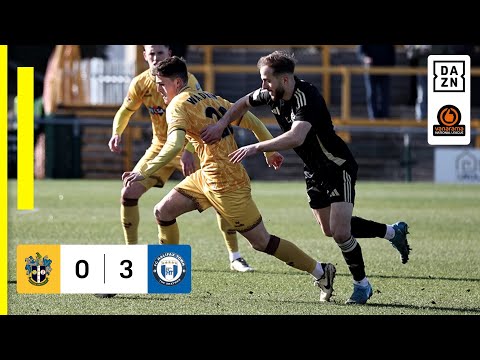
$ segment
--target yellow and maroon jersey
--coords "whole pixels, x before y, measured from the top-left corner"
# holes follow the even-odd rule
[[[128,93],[124,100],[123,104],[128,110],[135,111],[139,109],[143,103],[148,110],[152,123],[152,130],[153,134],[152,145],[158,146],[158,151],[160,151],[161,147],[165,144],[167,136],[167,127],[165,119],[165,111],[166,107],[161,94],[157,91],[156,87],[155,76],[151,75],[150,70],[147,69],[132,80],[129,87]],[[189,73],[189,79],[188,84],[191,88],[201,90],[201,88],[197,80],[194,75]]]
[[[234,164],[229,160],[228,155],[238,148],[232,132],[228,127],[219,142],[210,145],[206,144],[201,140],[200,133],[203,128],[218,121],[232,105],[229,101],[208,92],[194,90],[188,86],[184,91],[173,98],[166,111],[166,119],[168,126],[168,133],[180,129],[185,131],[187,140],[193,145],[200,160],[201,170],[207,184],[212,190],[222,192],[234,190],[249,184],[250,180],[246,171],[241,163]]]

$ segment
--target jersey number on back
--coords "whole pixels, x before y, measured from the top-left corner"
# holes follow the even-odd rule
[[[221,106],[218,109],[218,110],[212,107],[207,107],[205,110],[205,114],[207,118],[215,119],[214,118],[214,114],[216,118],[216,121],[219,121],[227,111],[228,110]],[[232,134],[233,136],[233,127],[229,124],[225,129],[223,132],[221,137],[223,138]]]

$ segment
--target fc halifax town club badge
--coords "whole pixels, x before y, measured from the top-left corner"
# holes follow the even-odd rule
[[[35,256],[36,257],[30,256],[25,259],[26,264],[25,266],[26,274],[29,278],[28,280],[30,284],[37,286],[41,286],[46,284],[49,280],[48,276],[49,276],[52,270],[51,266],[52,260],[49,259],[47,255],[43,257],[38,251]]]
[[[163,285],[170,286],[176,285],[182,281],[185,276],[186,272],[186,265],[184,259],[178,254],[170,252],[165,253],[157,257],[153,263],[153,267],[152,271],[155,278],[159,283]]]

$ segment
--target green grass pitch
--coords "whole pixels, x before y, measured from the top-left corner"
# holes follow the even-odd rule
[[[270,233],[291,240],[316,259],[336,263],[337,269],[334,297],[330,303],[319,303],[318,289],[313,285],[311,276],[289,267],[273,257],[253,250],[245,239],[239,235],[240,250],[256,272],[243,274],[230,271],[226,249],[217,226],[214,211],[210,209],[201,214],[195,211],[178,218],[181,242],[192,246],[192,293],[179,295],[151,294],[122,294],[110,299],[99,299],[90,294],[62,294],[46,295],[16,294],[16,245],[21,244],[124,244],[119,218],[119,202],[121,181],[105,180],[43,180],[35,182],[35,206],[38,211],[16,211],[16,180],[9,182],[8,249],[8,313],[14,315],[96,315],[140,315],[144,314],[197,315],[438,315],[480,315],[480,187],[476,185],[444,185],[428,183],[404,183],[358,182],[354,215],[390,224],[403,219],[410,225],[409,241],[413,250],[408,263],[403,265],[397,252],[386,239],[359,239],[363,251],[367,273],[375,293],[365,306],[348,306],[343,304],[352,292],[352,280],[339,249],[331,238],[325,237],[307,205],[304,182],[252,182],[252,193]],[[141,220],[139,234],[139,244],[157,244],[157,237],[152,208],[177,182],[169,182],[164,189],[152,189],[140,199]]]

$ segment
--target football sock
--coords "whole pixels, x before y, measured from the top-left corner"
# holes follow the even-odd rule
[[[311,274],[315,279],[320,279],[324,274],[325,273],[323,268],[320,262],[317,262],[315,268]]]
[[[386,234],[386,229],[387,225],[376,222],[371,220],[367,220],[356,216],[352,216],[351,221],[351,234],[356,238],[376,238],[374,237],[384,238],[385,232]]]
[[[317,261],[305,253],[293,243],[287,240],[278,238],[277,236],[271,235],[269,243],[266,247],[265,252],[276,257],[286,263],[286,264],[299,270],[305,271],[311,274],[313,273],[317,265]]]
[[[218,226],[222,233],[227,249],[229,253],[230,261],[232,261],[241,256],[239,255],[232,259],[232,253],[238,253],[239,251],[237,233],[232,227],[221,215],[217,213],[217,220]]]
[[[392,240],[394,238],[395,234],[395,230],[392,225],[387,225],[386,228],[387,228],[386,231],[384,238],[388,240]]]
[[[366,287],[369,282],[367,278],[366,277],[360,281],[354,281],[353,280],[354,284],[359,285],[363,287]]]
[[[361,248],[355,237],[351,236],[349,240],[341,244],[336,244],[340,247],[343,256],[355,281],[359,281],[363,280],[366,276],[365,271],[365,267],[362,254]]]
[[[120,211],[121,215],[121,221],[123,229],[125,244],[129,245],[133,245],[138,243],[138,234],[139,218],[139,214],[138,199],[122,199],[121,207]]]
[[[175,219],[171,221],[157,221],[158,225],[158,232],[159,244],[163,244],[178,245],[179,243],[179,230],[178,225]]]
[[[241,257],[240,253],[238,252],[232,252],[234,253],[229,253],[229,258],[230,262],[231,262]]]

